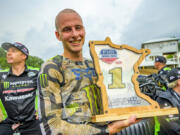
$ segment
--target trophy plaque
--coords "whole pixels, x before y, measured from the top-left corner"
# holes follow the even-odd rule
[[[150,97],[140,92],[139,85],[136,79],[138,77],[139,73],[138,67],[147,55],[151,53],[149,49],[141,49],[139,50],[130,46],[124,44],[122,45],[117,45],[112,43],[108,36],[104,41],[89,41],[91,55],[94,63],[96,72],[98,77],[97,84],[101,91],[103,111],[103,113],[92,117],[92,122],[100,122],[120,120],[126,119],[130,116],[135,114],[137,118],[140,118],[158,116],[173,114],[178,114],[178,108],[171,108],[161,109],[158,103],[150,98]]]

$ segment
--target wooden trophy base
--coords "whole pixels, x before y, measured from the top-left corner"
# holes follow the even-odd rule
[[[152,110],[144,111],[143,110],[138,112],[127,112],[123,114],[117,113],[119,112],[115,113],[112,113],[100,115],[93,116],[92,118],[92,122],[101,122],[112,121],[121,120],[128,119],[129,116],[134,115],[137,117],[135,118],[143,118],[150,117],[159,116],[168,115],[177,114],[179,113],[177,108],[167,108],[165,109],[156,109]]]

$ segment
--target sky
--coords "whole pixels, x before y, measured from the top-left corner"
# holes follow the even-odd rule
[[[0,45],[4,42],[20,42],[26,45],[30,51],[30,55],[39,57],[46,60],[58,54],[62,54],[63,50],[62,43],[56,39],[54,32],[55,32],[54,20],[59,11],[65,8],[71,8],[77,11],[81,15],[86,31],[86,38],[83,50],[84,57],[90,58],[89,52],[89,48],[88,41],[93,40],[103,41],[106,37],[110,37],[112,42],[118,45],[123,44],[127,44],[136,48],[140,49],[143,42],[154,39],[164,38],[171,37],[175,37],[180,38],[180,0],[0,0],[0,10],[1,8],[0,17]]]

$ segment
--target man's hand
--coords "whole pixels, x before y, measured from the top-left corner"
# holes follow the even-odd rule
[[[113,134],[117,133],[124,128],[131,125],[132,124],[133,124],[137,122],[136,117],[137,116],[130,116],[127,120],[117,121],[114,122],[108,125],[109,134]]]
[[[13,129],[11,130],[14,130],[20,126],[20,123],[16,123],[18,124],[13,124],[11,128]]]

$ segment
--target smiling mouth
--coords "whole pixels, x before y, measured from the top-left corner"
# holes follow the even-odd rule
[[[70,41],[71,45],[75,46],[79,46],[81,42],[82,41]]]
[[[79,43],[82,41],[70,41],[70,43],[76,43],[74,44]]]

